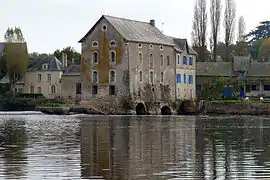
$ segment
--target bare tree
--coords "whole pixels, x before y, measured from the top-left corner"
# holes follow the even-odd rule
[[[212,30],[210,39],[213,44],[212,47],[213,45],[212,53],[213,51],[213,60],[216,61],[217,51],[218,31],[219,32],[221,17],[221,0],[211,0],[210,8],[211,24],[211,30]]]
[[[245,41],[245,27],[246,29],[245,21],[243,16],[242,15],[239,19],[238,24],[238,35],[237,39],[240,43],[241,42]]]
[[[207,21],[206,0],[196,0],[196,2],[194,8],[193,30],[192,33],[193,44],[199,52],[198,53],[199,58],[198,56],[199,61],[204,61],[205,59],[206,43],[206,39]]]
[[[224,19],[225,37],[225,43],[226,51],[225,58],[227,62],[229,59],[229,49],[231,44],[232,44],[234,37],[235,24],[236,14],[236,5],[234,1],[235,0],[225,0],[225,8]]]

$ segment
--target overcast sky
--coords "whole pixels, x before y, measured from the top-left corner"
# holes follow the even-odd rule
[[[4,41],[4,34],[8,26],[20,26],[27,42],[29,52],[51,53],[57,49],[61,49],[66,46],[72,46],[80,52],[80,45],[78,41],[94,24],[100,18],[102,14],[133,19],[137,20],[146,21],[152,19],[156,19],[156,24],[161,30],[163,21],[163,32],[168,35],[178,37],[191,39],[191,35],[193,12],[194,0],[167,0],[163,1],[155,0],[96,0],[42,0],[1,0],[0,13],[0,41]],[[237,20],[240,15],[244,16],[246,23],[246,32],[257,26],[260,21],[270,20],[270,0],[236,0],[237,6]],[[219,38],[224,39],[221,33]]]

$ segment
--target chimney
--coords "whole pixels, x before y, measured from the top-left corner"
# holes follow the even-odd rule
[[[67,67],[67,54],[66,53],[62,53],[62,66],[63,68]]]
[[[151,18],[150,23],[152,26],[155,26],[155,21],[156,20],[152,19]]]

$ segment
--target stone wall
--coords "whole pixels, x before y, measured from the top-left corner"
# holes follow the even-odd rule
[[[270,103],[258,102],[241,102],[237,103],[227,102],[216,102],[200,101],[198,105],[198,111],[199,113],[212,114],[225,114],[244,115],[270,115]]]

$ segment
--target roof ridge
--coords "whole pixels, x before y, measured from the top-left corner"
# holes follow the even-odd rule
[[[106,18],[107,17],[123,20],[126,20],[136,22],[145,23],[150,25],[150,23],[145,21],[136,20],[127,18],[119,17],[107,15],[102,15]]]

